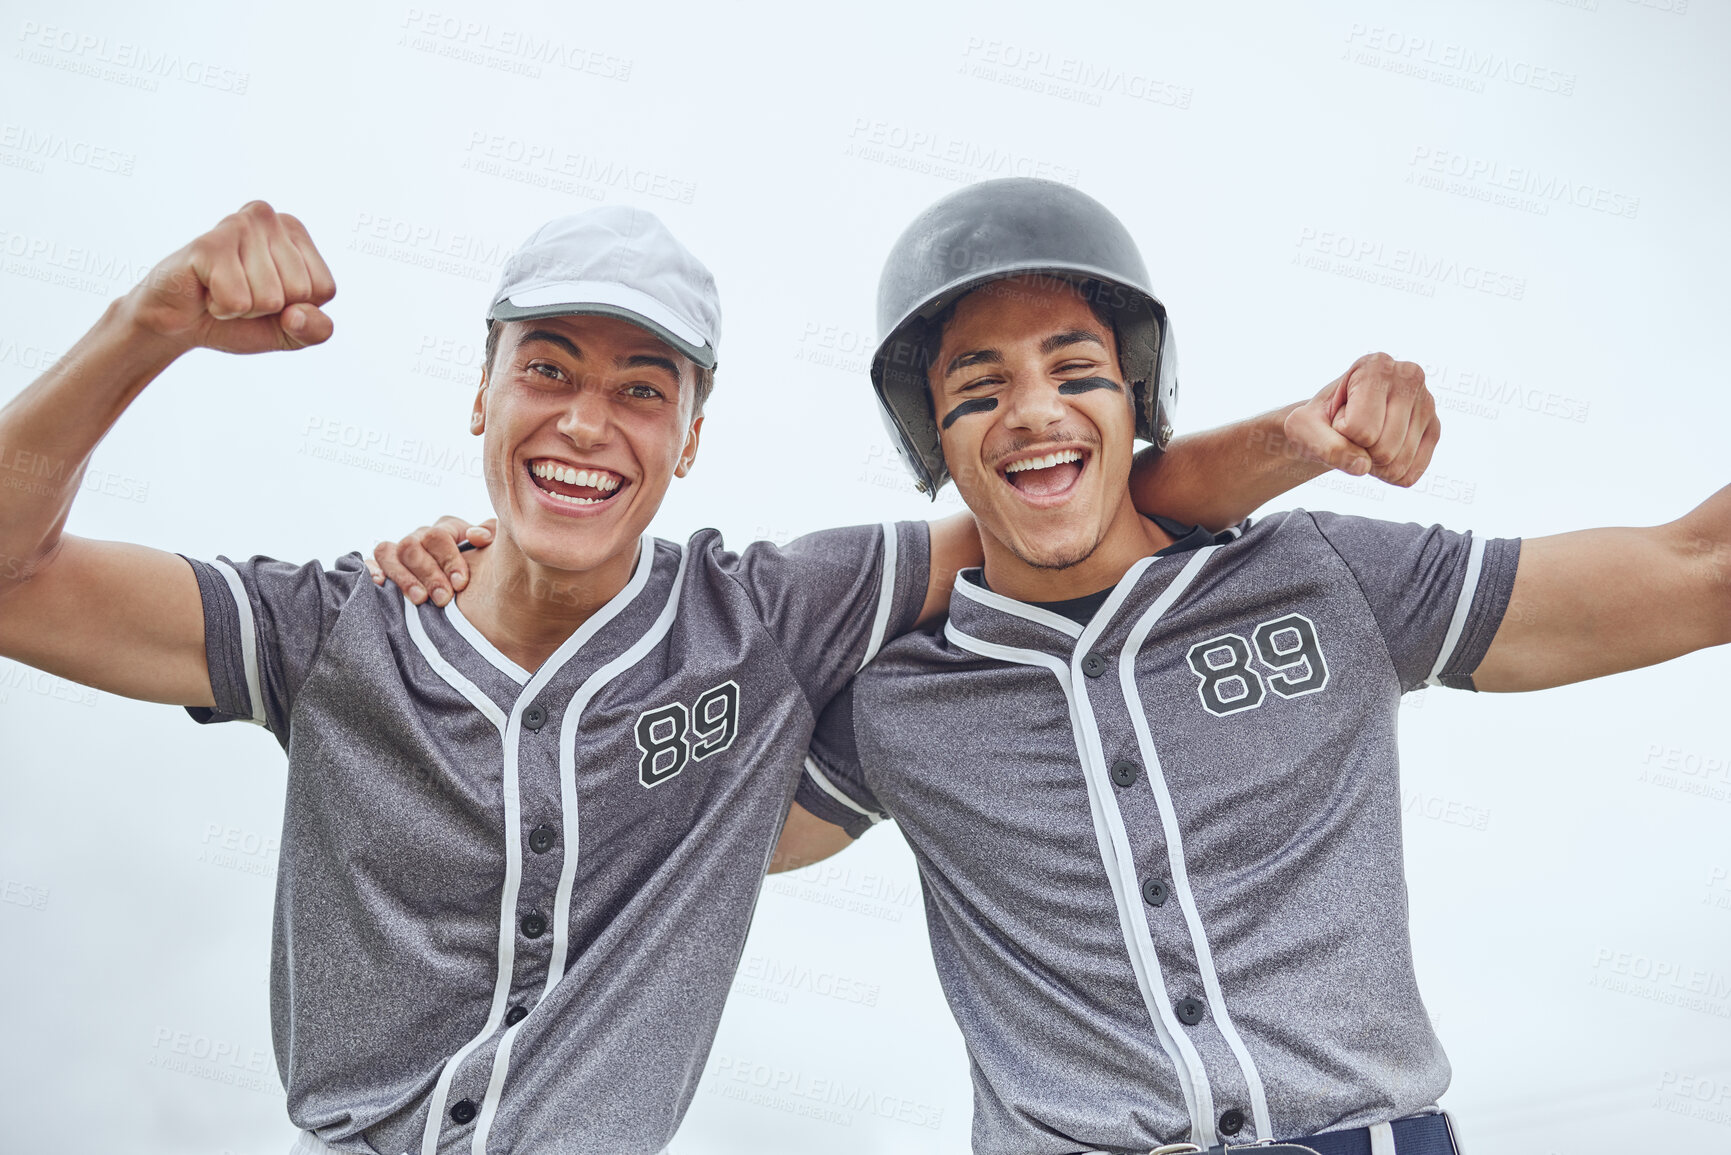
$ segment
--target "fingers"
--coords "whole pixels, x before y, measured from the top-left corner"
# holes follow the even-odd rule
[[[424,552],[429,556],[436,569],[423,573],[417,570],[417,574],[434,593],[436,603],[439,588],[447,584],[450,591],[459,591],[465,587],[469,578],[468,562],[460,550],[459,541],[471,526],[464,520],[448,515],[439,519],[431,529],[419,531],[417,535]]]
[[[212,236],[194,243],[191,262],[194,273],[207,290],[206,310],[218,321],[244,317],[252,309],[252,295],[238,245],[227,245]]]
[[[467,540],[477,549],[486,547],[492,543],[496,535],[497,521],[496,517],[487,519],[483,522],[477,525],[470,526],[467,531]]]
[[[318,306],[328,303],[336,295],[336,287],[333,275],[299,219],[289,214],[279,214],[278,218],[289,242],[297,252],[307,271],[309,279],[308,295],[302,299]]]
[[[245,273],[251,306],[241,315],[248,318],[274,315],[282,310],[287,302],[283,282],[271,249],[270,233],[274,219],[262,219],[264,213],[270,213],[268,206],[254,208],[263,202],[255,202],[238,214],[244,219],[237,236],[240,262]]]
[[[1370,470],[1372,463],[1364,451],[1332,426],[1325,414],[1324,398],[1319,398],[1318,403],[1308,404],[1295,410],[1286,417],[1285,430],[1286,438],[1308,457],[1355,476],[1361,476]]]
[[[1333,428],[1369,453],[1374,464],[1385,464],[1404,440],[1406,415],[1397,411],[1392,418],[1401,424],[1391,443],[1387,426],[1391,416],[1388,407],[1390,380],[1386,370],[1373,359],[1363,362],[1349,373],[1345,382],[1346,401],[1332,421]]]
[[[459,541],[466,537],[473,541],[478,535],[477,547],[491,542],[493,520],[480,526],[472,526],[463,519],[446,514],[432,527],[421,527],[397,542],[379,542],[374,551],[378,571],[387,579],[398,585],[413,604],[419,605],[428,600],[441,607],[449,603],[456,592],[466,587],[470,574],[467,559],[460,550]]]
[[[1440,438],[1440,420],[1433,415],[1421,436],[1411,462],[1404,471],[1387,479],[1393,484],[1402,487],[1409,487],[1415,484],[1429,468],[1435,448]]]
[[[412,534],[399,542],[379,542],[374,548],[374,559],[386,579],[397,585],[412,604],[419,605],[428,600],[428,590],[417,575],[428,570],[430,560],[414,541],[416,535]]]
[[[299,348],[322,343],[330,338],[334,331],[334,323],[328,315],[314,305],[306,303],[296,303],[284,309],[277,320],[283,336],[282,348]]]
[[[1398,361],[1380,352],[1360,359],[1349,373],[1346,383],[1347,399],[1333,425],[1366,452],[1373,462],[1373,475],[1392,484],[1410,485],[1424,474],[1440,435],[1440,423],[1436,415],[1435,400],[1426,386],[1423,368],[1415,363]]]

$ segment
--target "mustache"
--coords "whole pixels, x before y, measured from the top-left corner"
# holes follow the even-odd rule
[[[1082,447],[1094,452],[1100,448],[1101,440],[1096,432],[1089,430],[1070,431],[1062,429],[1035,437],[1020,437],[1013,443],[995,456],[992,466],[994,470],[1005,461],[1031,450],[1045,446]]]

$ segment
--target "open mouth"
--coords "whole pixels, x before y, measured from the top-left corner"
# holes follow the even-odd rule
[[[617,496],[624,488],[624,479],[619,475],[603,469],[576,467],[550,459],[534,459],[527,464],[528,471],[535,486],[544,493],[563,503],[575,506],[590,506],[603,504]]]
[[[1030,498],[1047,499],[1061,496],[1073,488],[1086,467],[1087,458],[1083,450],[1065,449],[1013,461],[1002,467],[1001,473],[1008,484]]]

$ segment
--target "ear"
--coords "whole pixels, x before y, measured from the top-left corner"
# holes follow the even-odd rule
[[[484,434],[485,428],[485,413],[488,383],[487,374],[483,369],[481,381],[477,391],[471,414],[470,429],[472,434],[479,436]]]
[[[703,418],[699,415],[691,424],[679,462],[674,471],[674,476],[683,478],[691,470],[698,449]]]

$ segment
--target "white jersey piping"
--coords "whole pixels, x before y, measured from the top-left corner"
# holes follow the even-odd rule
[[[543,999],[563,974],[569,931],[570,887],[577,865],[579,828],[574,765],[574,719],[588,701],[583,692],[611,680],[619,670],[635,663],[665,632],[677,603],[685,569],[686,554],[682,546],[673,589],[666,607],[647,633],[622,654],[588,677],[564,713],[559,733],[559,765],[563,859],[553,915],[548,921],[555,939]],[[534,676],[519,700],[519,705],[529,702],[580,649],[644,590],[653,570],[655,541],[647,535],[641,540],[638,563],[628,584],[566,640]],[[495,1052],[487,1087],[476,1120],[471,1142],[472,1155],[485,1155],[487,1140],[501,1100],[515,1034],[522,1023],[507,1028]],[[518,766],[512,756],[507,778],[514,778]],[[513,859],[520,871],[520,845]],[[513,900],[513,935],[516,905]],[[507,748],[515,754],[515,744]]]
[[[1467,566],[1457,604],[1435,664],[1426,681],[1429,685],[1440,685],[1441,674],[1453,658],[1468,619],[1479,581],[1486,541],[1475,535],[1470,542]]]
[[[1142,574],[1158,559],[1149,556],[1136,563],[1122,576],[1103,605],[1098,609],[1075,648],[1071,660],[1072,679],[1085,728],[1079,732],[1092,757],[1083,761],[1091,806],[1097,811],[1116,852],[1107,865],[1115,894],[1121,895],[1120,911],[1123,931],[1133,953],[1140,951],[1149,960],[1150,970],[1162,975],[1158,1007],[1169,1031],[1196,1055],[1193,1070],[1201,1074],[1195,1091],[1201,1127],[1193,1120],[1192,1141],[1211,1145],[1216,1141],[1212,1088],[1206,1076],[1206,1067],[1176,1016],[1148,925],[1133,852],[1108,776],[1103,744],[1087,689],[1087,679],[1078,668],[1141,579]],[[1173,586],[1185,581],[1190,565],[1173,578]]]
[[[815,760],[808,755],[804,762],[805,773],[819,789],[843,806],[866,818],[873,824],[883,821],[885,816],[861,805],[836,786],[817,764]]]
[[[958,574],[955,581],[954,592],[981,605],[1058,631],[1073,639],[1079,639],[1083,633],[1083,627],[1066,617],[1040,607],[1017,601],[975,583]]]
[[[221,573],[229,587],[236,604],[245,678],[249,699],[250,721],[259,726],[268,726],[262,697],[255,623],[249,595],[239,574],[229,563],[218,560],[211,563]]]
[[[1274,1135],[1261,1076],[1231,1018],[1214,965],[1211,949],[1188,878],[1180,827],[1151,732],[1143,699],[1136,680],[1135,662],[1152,628],[1168,609],[1180,598],[1217,548],[1212,546],[1198,550],[1132,627],[1119,656],[1119,680],[1149,784],[1160,815],[1175,892],[1190,935],[1207,1001],[1215,1024],[1235,1058],[1246,1081],[1257,1138],[1268,1139]],[[1113,820],[1122,823],[1114,800]]]
[[[437,651],[428,635],[415,607],[403,596],[405,624],[415,645],[434,672],[455,689],[496,727],[503,742],[510,725],[503,711]],[[423,1135],[422,1150],[425,1155],[433,1155],[449,1089],[458,1067],[496,1027],[498,1015],[502,1014],[496,983],[495,996],[489,1017],[481,1032],[458,1049],[442,1066],[430,1098],[428,1125]],[[498,953],[499,973],[508,984],[514,949],[513,938],[501,941]],[[516,824],[507,822],[507,841],[511,837]]]
[[[503,653],[474,626],[459,609],[457,602],[453,599],[444,608],[445,616],[458,634],[463,637],[476,652],[507,677],[520,686],[527,683],[532,674]]]
[[[893,607],[897,581],[898,551],[898,532],[895,522],[882,522],[883,544],[883,563],[878,602],[866,651],[858,669],[862,669],[873,660],[883,645]]]
[[[1192,1043],[1168,1018],[1173,1014],[1166,1000],[1164,978],[1154,951],[1142,952],[1132,933],[1129,911],[1136,908],[1126,901],[1117,867],[1118,853],[1088,773],[1092,754],[1084,739],[1081,719],[1071,683],[1071,669],[1062,659],[1040,652],[997,645],[964,633],[952,618],[946,623],[945,634],[953,644],[982,656],[1017,664],[1047,668],[1057,679],[1068,706],[1077,753],[1089,784],[1088,793],[1097,840],[1125,938],[1128,957],[1159,1041],[1173,1065],[1190,1119],[1193,1136],[1207,1135],[1212,1144],[1212,1099],[1205,1070]]]
[[[628,584],[585,622],[538,669],[515,700],[502,728],[503,768],[501,790],[504,809],[505,877],[501,892],[498,968],[490,1011],[481,1031],[446,1061],[433,1090],[421,1146],[422,1155],[436,1155],[451,1083],[461,1063],[499,1029],[506,1009],[513,977],[518,895],[522,873],[519,749],[522,741],[521,715],[545,686],[599,629],[623,610],[644,587],[653,564],[654,540],[646,534],[641,540],[636,568]],[[403,599],[409,630],[434,670],[499,726],[497,705],[435,651],[412,604]],[[495,1067],[501,1055],[497,1049],[494,1058]]]

